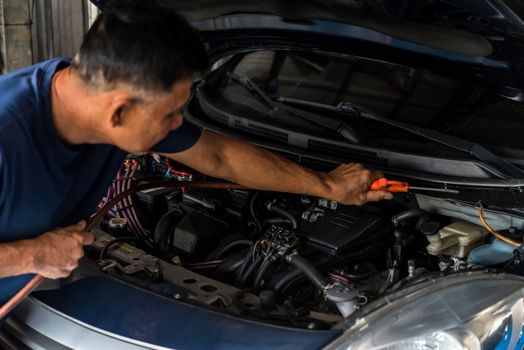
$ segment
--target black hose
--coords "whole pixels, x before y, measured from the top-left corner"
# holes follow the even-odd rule
[[[272,218],[265,219],[262,223],[262,225],[263,227],[271,225],[280,225],[287,224],[285,225],[293,224],[292,221],[286,218],[278,217],[270,217]]]
[[[321,275],[319,271],[310,263],[305,259],[297,255],[289,255],[287,259],[289,263],[304,273],[311,281],[315,286],[322,290],[326,288],[327,279]]]
[[[263,257],[261,256],[259,256],[249,266],[245,272],[241,277],[239,283],[241,285],[245,285],[245,284],[249,279],[249,278],[254,271],[259,267],[263,259]]]
[[[239,273],[237,274],[236,283],[238,285],[240,285],[240,281],[242,278],[246,269],[249,264],[250,259],[253,254],[253,247],[254,249],[253,245],[247,252],[242,262],[242,264]]]
[[[268,270],[271,266],[273,262],[272,258],[270,257],[264,261],[261,266],[257,274],[256,275],[253,285],[253,290],[257,291],[264,277]]]
[[[262,228],[262,226],[260,222],[256,216],[254,208],[255,202],[258,196],[259,196],[259,192],[255,192],[251,198],[249,204],[249,210],[251,217],[257,228],[256,227],[256,232],[261,232]]]
[[[219,250],[216,254],[212,254],[209,258],[208,260],[212,260],[216,259],[217,260],[221,258],[224,254],[233,248],[240,246],[247,245],[252,246],[253,242],[249,240],[236,240],[232,242],[231,242],[223,247],[219,249]]]
[[[394,226],[398,226],[401,222],[414,218],[419,217],[419,219],[416,224],[415,227],[418,231],[420,229],[423,224],[427,221],[428,217],[428,213],[425,211],[421,209],[410,209],[394,216],[393,216],[391,220]]]
[[[288,219],[291,221],[292,227],[295,231],[298,227],[298,222],[296,218],[292,213],[285,209],[279,206],[270,203],[267,205],[267,209]]]

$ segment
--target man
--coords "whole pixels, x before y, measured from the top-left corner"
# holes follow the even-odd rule
[[[76,266],[83,253],[83,245],[93,242],[92,234],[83,232],[86,222],[80,221],[92,213],[127,153],[153,150],[203,173],[259,189],[307,194],[332,199],[344,204],[357,204],[391,198],[391,194],[383,191],[368,191],[371,181],[381,176],[380,172],[368,170],[357,164],[345,164],[329,173],[314,172],[267,151],[227,137],[201,131],[183,119],[182,112],[196,74],[205,70],[207,64],[204,49],[196,34],[182,18],[144,1],[118,1],[107,6],[86,35],[79,53],[72,62],[65,59],[55,59],[0,77],[0,243],[0,302],[6,301],[36,273],[48,278],[67,277]]]

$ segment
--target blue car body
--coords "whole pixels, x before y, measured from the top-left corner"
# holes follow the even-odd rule
[[[444,31],[458,29],[470,33],[480,44],[467,52],[435,45],[385,30],[381,30],[370,22],[364,26],[360,20],[342,20],[334,14],[331,19],[324,11],[318,14],[292,11],[300,2],[290,2],[279,6],[279,1],[266,2],[265,10],[254,5],[253,13],[248,13],[244,5],[239,12],[233,11],[235,4],[226,2],[213,11],[205,11],[200,15],[196,5],[182,2],[164,1],[160,3],[180,11],[190,18],[194,27],[199,30],[213,62],[234,53],[271,49],[313,50],[324,53],[349,54],[429,69],[446,75],[470,80],[486,86],[511,99],[520,100],[524,99],[524,23],[518,14],[524,8],[520,5],[512,7],[500,0],[439,0],[435,1],[422,1],[417,5],[412,1],[389,1],[379,13],[374,1],[361,1],[369,6],[354,9],[363,15],[388,16],[398,22],[406,21],[417,24],[433,24]],[[94,332],[121,342],[122,347],[185,349],[319,349],[334,341],[344,333],[343,327],[327,330],[307,330],[266,324],[229,315],[158,295],[107,276],[88,276],[58,289],[36,292],[13,313],[13,327],[23,327],[20,322],[30,324],[39,320],[44,315],[58,317],[72,325],[82,325],[85,329],[72,337],[77,337],[77,343],[70,336],[71,329],[56,329],[46,335],[63,333],[64,342],[57,341],[48,343],[60,349],[60,344],[88,344],[86,332]],[[103,10],[104,1],[92,1]],[[496,349],[507,348],[507,343],[501,342]],[[507,342],[511,335],[509,330],[503,337]],[[18,328],[18,335],[23,333],[23,328]]]

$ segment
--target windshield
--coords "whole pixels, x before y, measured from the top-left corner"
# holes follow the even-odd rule
[[[430,129],[478,143],[503,156],[511,156],[511,150],[524,150],[524,145],[520,140],[524,127],[520,117],[524,112],[524,105],[500,97],[477,85],[443,76],[424,70],[354,57],[338,57],[298,52],[278,51],[258,51],[234,60],[229,72],[236,76],[245,76],[255,83],[264,92],[273,97],[297,99],[335,106],[345,101],[362,106],[385,118]],[[363,124],[335,114],[318,111],[329,117],[342,120],[358,130],[371,144],[403,150],[411,150],[415,142],[421,152],[445,152],[451,156],[460,154],[394,128],[386,128],[379,123],[367,122]],[[249,94],[232,79],[227,82],[223,95],[225,107],[242,110],[249,109],[246,105],[235,105],[238,95],[250,98]],[[306,131],[329,135],[329,131],[323,130],[313,123],[308,123],[296,118],[281,117],[271,121]],[[254,101],[248,115],[265,120],[272,118]],[[343,139],[339,134],[331,137]]]
[[[524,148],[518,137],[523,131],[519,121],[523,105],[503,98],[481,86],[439,75],[433,72],[355,57],[287,51],[261,51],[232,55],[216,63],[213,69],[197,87],[197,107],[207,120],[225,132],[282,150],[288,146],[290,151],[330,158],[334,161],[358,161],[380,167],[395,167],[406,171],[472,178],[520,179],[524,177]],[[498,108],[506,112],[502,118],[493,111]],[[508,131],[508,122],[513,125]],[[213,125],[204,126],[213,130]]]

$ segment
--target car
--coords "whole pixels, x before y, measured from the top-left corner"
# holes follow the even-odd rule
[[[376,184],[397,191],[393,200],[356,207],[306,195],[257,191],[212,179],[154,154],[131,154],[93,218],[95,241],[71,278],[49,282],[22,302],[6,320],[0,339],[5,347],[47,349],[353,349],[524,349],[524,146],[522,142],[524,103],[524,7],[519,1],[485,0],[440,0],[424,1],[394,0],[178,2],[163,0],[160,5],[183,13],[201,35],[213,65],[194,85],[194,94],[185,109],[185,118],[203,129],[238,138],[274,151],[311,169],[328,172],[341,163],[355,162],[383,171],[388,179]],[[93,1],[103,9],[104,1]]]

